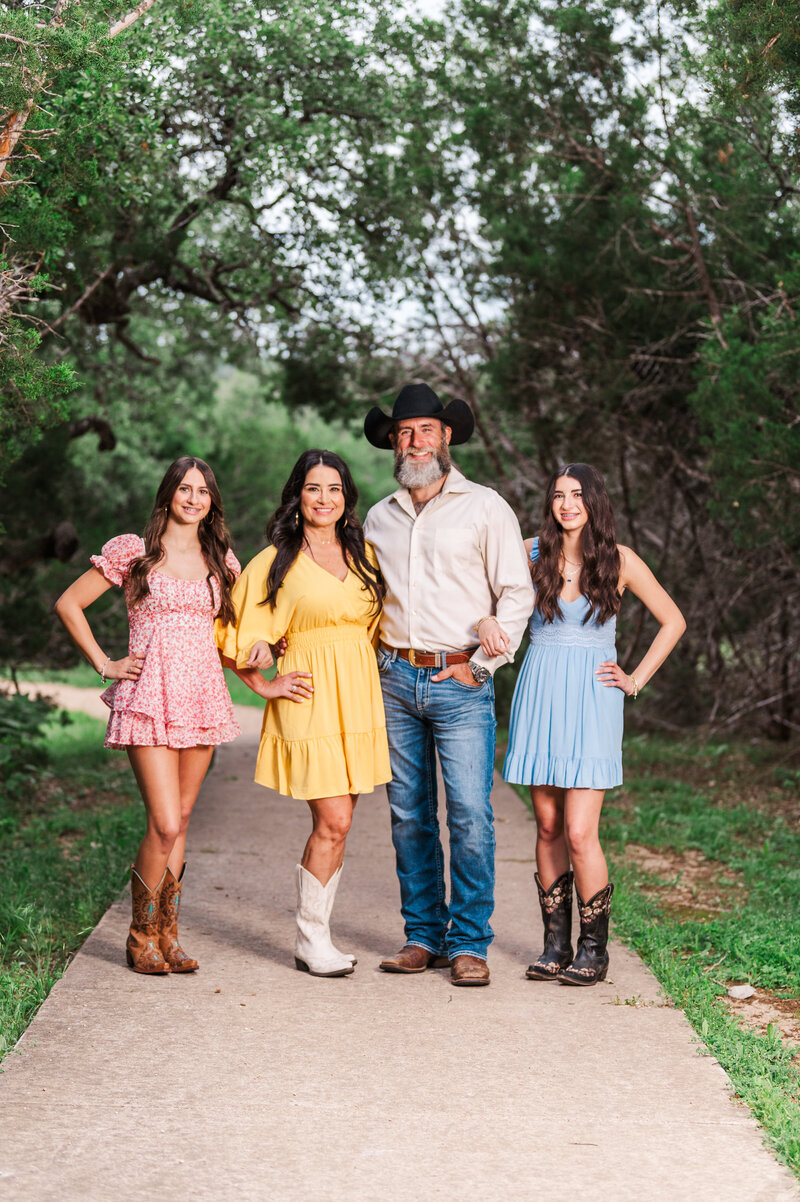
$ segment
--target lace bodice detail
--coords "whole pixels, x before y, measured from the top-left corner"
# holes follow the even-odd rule
[[[540,613],[535,608],[531,617],[529,631],[531,645],[545,646],[578,646],[598,648],[614,648],[616,635],[616,616],[600,624],[595,615],[584,625],[584,618],[589,607],[588,599],[581,595],[572,602],[559,601],[563,617],[552,622],[545,623]],[[532,563],[538,558],[538,539],[534,539],[530,555]]]

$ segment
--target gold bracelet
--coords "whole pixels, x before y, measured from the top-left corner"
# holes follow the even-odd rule
[[[632,672],[630,678],[633,684],[633,691],[631,695],[634,700],[638,699],[639,691],[639,686],[635,676]]]
[[[105,660],[102,668],[99,673],[101,680],[102,684],[106,685],[106,677],[105,673],[108,665],[111,661],[111,657],[107,656]]]
[[[482,623],[488,620],[496,620],[495,615],[488,615],[481,618],[473,627],[474,632],[477,634]]]

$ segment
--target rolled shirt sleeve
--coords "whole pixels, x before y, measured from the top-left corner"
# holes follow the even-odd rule
[[[512,662],[527,627],[534,604],[534,597],[529,564],[517,518],[503,498],[488,488],[494,499],[495,513],[487,524],[484,557],[488,584],[495,602],[494,607],[479,615],[474,621],[493,613],[510,640],[509,651],[501,656],[488,657],[479,646],[472,656],[474,662],[486,667],[492,673],[503,663]]]

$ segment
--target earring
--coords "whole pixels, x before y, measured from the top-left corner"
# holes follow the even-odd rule
[[[295,510],[295,525],[297,528],[300,524],[300,515],[299,510]]]

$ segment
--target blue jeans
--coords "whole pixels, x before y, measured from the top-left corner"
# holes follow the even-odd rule
[[[387,787],[407,943],[420,946],[435,954],[485,956],[493,936],[490,919],[494,906],[494,821],[490,798],[493,776],[496,729],[493,680],[473,688],[452,678],[432,684],[437,668],[417,668],[381,648],[378,653],[393,778]],[[439,756],[445,789],[450,851],[450,905],[446,903],[443,856],[437,811],[436,750]]]

